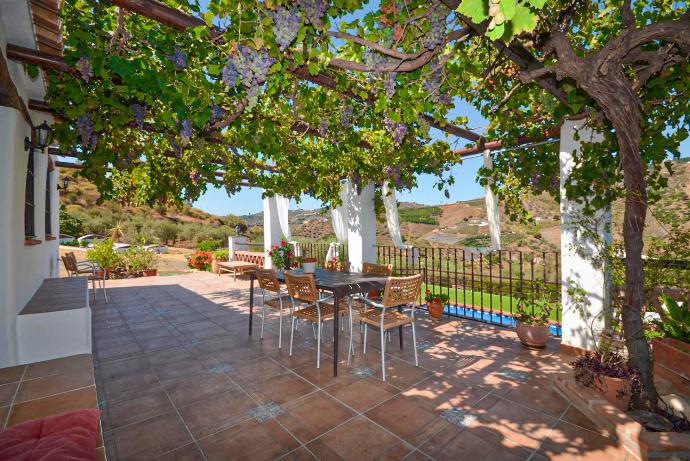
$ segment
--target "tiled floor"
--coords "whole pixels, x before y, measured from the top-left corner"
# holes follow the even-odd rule
[[[204,273],[180,276],[114,281],[109,284],[109,303],[93,305],[94,362],[99,404],[103,412],[104,439],[109,460],[271,460],[341,459],[346,460],[478,460],[600,459],[610,461],[627,459],[625,452],[600,434],[579,412],[551,389],[550,378],[567,370],[567,357],[560,356],[555,339],[545,351],[535,352],[520,347],[512,331],[471,321],[453,320],[431,323],[423,312],[419,317],[420,367],[414,366],[409,329],[405,331],[405,348],[400,351],[395,333],[387,349],[387,382],[381,381],[378,333],[370,334],[366,358],[361,353],[361,336],[355,332],[357,354],[350,367],[341,361],[339,377],[332,377],[332,328],[326,330],[321,369],[315,369],[315,344],[310,326],[302,324],[296,334],[294,355],[288,357],[289,323],[284,323],[282,352],[277,349],[277,317],[274,313],[267,321],[264,341],[259,340],[259,316],[255,316],[255,334],[248,337],[248,282]],[[345,358],[347,341],[341,341],[340,357]]]
[[[94,380],[94,369],[91,355],[86,354],[7,368],[0,369],[0,431],[27,421],[71,411],[97,407],[97,396]],[[98,444],[97,456],[99,460],[104,459],[104,447],[101,439]]]

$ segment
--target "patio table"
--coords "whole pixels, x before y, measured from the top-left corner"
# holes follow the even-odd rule
[[[332,293],[334,297],[334,310],[338,313],[340,298],[348,295],[367,292],[384,288],[387,281],[387,277],[354,272],[344,272],[330,271],[323,269],[317,269],[314,274],[316,285],[318,289]],[[334,315],[334,347],[333,368],[334,376],[337,376],[338,368],[338,349],[339,325],[340,315]],[[256,275],[253,270],[250,274],[250,302],[249,335],[252,335],[252,324],[254,300],[254,282]],[[279,282],[284,283],[285,279],[283,274],[276,274]],[[304,273],[300,270],[295,270],[294,273]],[[402,333],[400,336],[402,348]]]

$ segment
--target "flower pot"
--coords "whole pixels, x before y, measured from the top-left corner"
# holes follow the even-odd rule
[[[516,326],[516,333],[522,344],[524,346],[531,349],[541,349],[545,347],[549,337],[549,330],[548,325],[530,325],[519,321]]]
[[[106,269],[104,270],[99,270],[95,271],[95,275],[99,278],[104,279],[102,278],[109,279],[110,277],[110,270]]]
[[[429,313],[430,316],[432,320],[440,320],[442,317],[444,309],[444,307],[442,304],[438,303],[429,302],[427,305]]]
[[[622,411],[627,411],[630,403],[631,396],[630,381],[626,379],[599,375],[594,381],[594,388],[603,395],[606,400]]]
[[[671,382],[677,389],[686,392],[690,392],[690,351],[690,344],[671,338],[653,338],[652,344],[654,363],[654,375]]]
[[[143,276],[146,277],[157,276],[157,269],[153,268],[151,269],[146,269],[142,271]]]
[[[217,274],[219,274],[220,270],[220,261],[214,258],[212,261],[212,273]]]
[[[302,264],[302,268],[305,274],[306,273],[314,273],[316,269],[316,262],[303,262]]]

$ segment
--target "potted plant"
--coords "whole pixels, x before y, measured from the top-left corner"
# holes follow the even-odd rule
[[[636,369],[630,367],[626,361],[621,355],[614,352],[605,353],[595,352],[589,352],[570,363],[574,370],[576,382],[582,386],[593,388],[602,394],[604,398],[622,411],[627,411],[633,394],[639,392],[641,388],[639,374]]]
[[[521,293],[517,304],[516,327],[516,333],[522,345],[531,349],[541,349],[545,347],[549,337],[549,322],[552,309],[552,300],[553,295],[552,291],[540,282],[534,282],[530,293]]]
[[[220,249],[213,252],[212,269],[213,274],[219,274],[220,270],[220,263],[229,261],[229,249]]]
[[[191,255],[190,255],[187,261],[190,268],[196,269],[202,271],[206,271],[210,270],[212,263],[213,256],[211,252],[207,251],[196,251]]]
[[[293,255],[292,248],[285,239],[282,239],[280,245],[274,245],[272,249],[268,251],[268,254],[271,259],[274,270],[281,272],[290,268],[297,264],[297,261],[293,261]]]
[[[86,254],[88,260],[97,263],[100,268],[95,275],[102,277],[109,278],[111,274],[121,263],[121,257],[114,249],[112,240],[109,238],[99,242],[94,242],[93,248],[89,249]]]
[[[317,259],[308,256],[308,252],[305,251],[305,256],[300,259],[301,266],[304,272],[307,273],[314,273],[316,269],[317,263]]]
[[[158,276],[157,268],[158,256],[153,252],[141,249],[141,263],[143,267],[141,272],[144,277],[154,276]]]
[[[679,381],[690,381],[690,313],[688,300],[679,302],[667,294],[660,295],[661,307],[659,320],[654,321],[657,331],[653,333],[652,344],[655,365],[681,376]]]
[[[449,300],[449,295],[441,292],[435,293],[430,290],[428,288],[425,292],[425,299],[431,320],[440,320],[443,314],[445,306]]]

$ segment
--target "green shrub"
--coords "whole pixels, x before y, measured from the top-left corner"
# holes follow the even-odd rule
[[[128,274],[137,275],[143,270],[156,268],[158,258],[156,254],[139,247],[131,247],[121,254],[121,266]]]
[[[210,252],[223,247],[223,239],[216,239],[212,240],[210,239],[208,240],[204,240],[197,243],[195,247],[197,250]]]
[[[112,239],[108,238],[100,242],[95,242],[93,248],[87,251],[87,259],[94,261],[103,269],[113,270],[120,267],[121,259],[120,255],[114,250],[113,246]]]
[[[438,218],[442,213],[442,209],[437,206],[431,206],[427,207],[401,208],[398,210],[400,222],[406,222],[437,225],[439,223]]]
[[[177,240],[179,232],[179,228],[175,223],[165,220],[160,220],[157,224],[154,230],[154,234],[163,242],[167,245],[170,240],[173,244]]]
[[[67,211],[65,205],[61,203],[59,212],[60,230],[61,232],[67,234],[77,237],[83,234],[84,224],[82,219],[75,215]]]
[[[227,249],[218,249],[220,250],[216,250],[213,254],[213,258],[218,261],[224,262],[229,260],[229,250]]]

